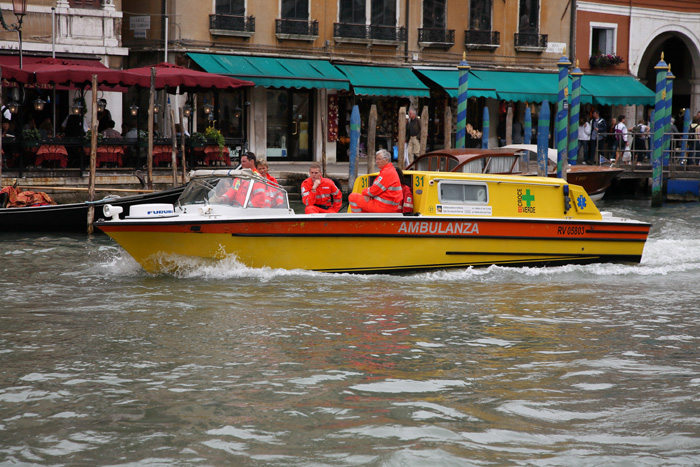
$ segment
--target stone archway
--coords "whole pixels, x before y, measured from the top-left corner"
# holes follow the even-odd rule
[[[661,58],[661,53],[664,52],[664,61],[671,64],[671,70],[675,77],[673,88],[673,104],[672,115],[677,116],[686,108],[691,108],[691,116],[700,110],[700,73],[697,68],[700,64],[700,52],[696,43],[689,37],[677,31],[665,31],[652,38],[641,54],[637,75],[641,81],[651,89],[655,91],[656,73],[654,68]]]

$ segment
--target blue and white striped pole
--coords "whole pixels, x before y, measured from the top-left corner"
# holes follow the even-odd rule
[[[488,106],[484,105],[483,116],[482,139],[482,149],[488,149],[489,145],[489,131],[490,127]]]
[[[463,60],[458,64],[459,78],[458,98],[457,113],[456,148],[465,148],[467,116],[467,102],[468,82],[470,66],[468,64],[466,60],[466,51],[463,54]]]
[[[569,133],[568,156],[568,161],[570,165],[577,165],[578,149],[579,144],[578,139],[579,118],[580,110],[580,101],[581,79],[583,74],[580,69],[577,62],[576,68],[571,73],[572,79],[572,87],[570,113]]]
[[[557,63],[559,70],[559,84],[558,91],[557,110],[555,128],[556,140],[558,157],[557,158],[557,178],[565,178],[564,165],[564,160],[566,159],[567,147],[567,112],[565,109],[565,101],[568,107],[567,97],[568,93],[568,67],[572,64],[566,56],[562,56]]]
[[[687,157],[688,143],[688,137],[690,122],[690,111],[687,107],[685,110],[682,131],[683,135],[682,140],[680,160],[687,164],[689,162]]]
[[[526,107],[524,119],[524,144],[531,144],[532,138],[532,120],[530,106],[526,102]]]
[[[538,116],[537,147],[537,175],[541,177],[546,177],[548,174],[548,162],[549,140],[550,114],[550,103],[546,100],[542,102],[541,109]]]
[[[653,121],[652,152],[652,198],[651,203],[652,207],[660,207],[662,204],[662,170],[664,123],[666,90],[666,79],[668,67],[664,61],[662,51],[661,59],[654,68],[656,72],[656,86],[655,107]]]

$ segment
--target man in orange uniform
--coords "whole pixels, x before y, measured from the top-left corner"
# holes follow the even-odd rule
[[[380,170],[379,174],[370,187],[363,190],[362,193],[350,193],[349,200],[352,213],[370,212],[379,213],[389,213],[400,212],[402,208],[403,194],[402,185],[395,168],[390,162],[391,156],[387,150],[383,149],[376,152],[375,163]]]
[[[309,172],[310,177],[303,181],[301,187],[302,201],[305,206],[305,214],[328,213],[337,213],[342,205],[342,194],[340,190],[331,179],[323,178],[321,174],[321,165],[317,163],[312,163]]]

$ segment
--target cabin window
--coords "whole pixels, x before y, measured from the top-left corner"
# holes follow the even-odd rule
[[[446,166],[446,159],[445,157],[441,157],[439,160],[439,164],[438,171],[443,172],[447,170],[445,170]]]
[[[458,165],[458,161],[450,158],[450,159],[447,160],[448,168],[447,172],[448,171],[450,172],[455,170],[455,169]]]
[[[466,173],[483,173],[485,161],[483,158],[481,158],[465,163],[461,168],[461,172]]]
[[[489,158],[489,162],[485,173],[491,173],[498,174],[511,173],[514,166],[518,159],[518,156],[513,156],[511,157],[493,157]]]
[[[472,203],[485,204],[488,202],[488,188],[486,184],[482,183],[461,183],[455,182],[443,181],[439,183],[439,202],[447,204],[474,204]]]
[[[419,159],[416,165],[415,170],[424,171],[429,171],[430,169],[430,161],[435,158],[429,157],[426,157]]]

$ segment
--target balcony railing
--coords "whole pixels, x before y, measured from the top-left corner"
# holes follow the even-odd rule
[[[480,48],[485,49],[494,49],[500,46],[500,32],[496,31],[465,30],[465,47],[469,49],[476,49]]]
[[[290,37],[294,36],[314,38],[318,36],[319,27],[317,20],[310,21],[289,19],[276,19],[276,34],[283,37],[290,36]]]
[[[245,36],[252,36],[255,31],[255,18],[252,16],[239,16],[218,14],[210,15],[210,30],[211,34]]]
[[[547,48],[548,40],[548,36],[535,33],[514,33],[514,44],[516,49],[537,50],[543,50]]]
[[[334,23],[334,38],[337,42],[341,42],[345,40],[363,42],[388,42],[397,43],[406,41],[406,31],[405,27],[399,27],[359,24],[343,23]]]
[[[455,41],[455,30],[439,28],[421,28],[417,30],[419,34],[418,39],[419,44],[425,47],[441,47],[448,48],[454,45]]]

